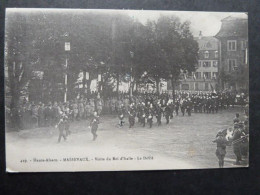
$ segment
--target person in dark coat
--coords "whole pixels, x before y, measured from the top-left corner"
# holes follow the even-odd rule
[[[122,127],[124,125],[125,111],[123,103],[117,110],[118,114],[119,122],[119,126]]]
[[[165,110],[164,113],[165,111],[166,124],[169,124],[169,120],[171,112],[171,109],[169,104],[167,104],[166,108],[165,106]]]
[[[95,110],[94,115],[91,121],[90,120],[90,125],[89,127],[91,128],[91,132],[93,136],[93,141],[95,141],[97,137],[98,136],[96,132],[97,132],[99,121],[99,117],[96,111]]]
[[[64,134],[65,130],[65,116],[62,114],[59,118],[59,120],[57,124],[55,125],[56,129],[58,126],[59,132],[58,143],[60,143],[62,136],[64,139],[65,142],[67,138],[66,137],[65,132]]]
[[[150,109],[149,109],[147,117],[147,123],[148,123],[150,128],[152,128],[153,120],[153,114],[154,114],[152,110]],[[151,103],[151,105],[152,105],[152,104]]]
[[[233,147],[233,151],[236,156],[236,160],[235,165],[240,165],[240,161],[242,160],[241,151],[241,142],[239,140],[241,137],[241,132],[239,128],[239,124],[237,123],[234,124],[234,129],[232,137],[229,139],[234,142],[232,142]]]
[[[189,117],[190,115],[191,117],[192,104],[191,99],[188,99],[186,103],[186,109]]]
[[[156,109],[156,113],[157,123],[159,127],[161,124],[161,116],[162,118],[163,109],[161,108],[161,104],[158,104]]]
[[[136,114],[133,102],[130,106],[128,113],[129,115],[129,128],[132,128],[134,126],[135,122],[135,116]]]
[[[220,130],[216,136],[216,138],[213,142],[217,144],[216,155],[219,161],[219,168],[223,168],[224,166],[224,160],[226,153],[226,147],[228,142],[227,141],[222,131]]]

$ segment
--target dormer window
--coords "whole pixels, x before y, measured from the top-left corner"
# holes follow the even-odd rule
[[[204,53],[204,58],[209,58],[209,53],[210,52],[206,51]]]

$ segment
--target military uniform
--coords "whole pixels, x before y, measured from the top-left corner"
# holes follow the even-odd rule
[[[161,119],[163,111],[160,105],[157,105],[156,112],[157,123],[159,127],[161,124]]]
[[[170,105],[167,105],[165,108],[165,112],[166,124],[169,124],[169,120],[171,111]]]
[[[91,132],[93,136],[93,141],[95,141],[97,137],[97,134],[96,133],[98,128],[99,120],[99,116],[97,115],[95,116],[94,116],[90,122]]]
[[[223,168],[224,166],[224,158],[226,154],[226,151],[227,141],[225,137],[221,131],[217,134],[216,139],[217,140],[212,141],[216,143],[217,143],[216,156],[218,157],[219,161],[219,168]]]
[[[121,127],[122,127],[124,123],[125,111],[124,107],[123,106],[119,108],[118,111],[119,125]]]
[[[241,143],[242,142],[238,141],[237,140],[241,138],[241,133],[240,129],[239,129],[237,124],[235,124],[234,127],[235,128],[233,132],[233,134],[231,138],[231,139],[233,142],[233,151],[236,156],[236,163],[234,164],[239,165],[241,160],[242,160],[241,153]],[[235,142],[236,140],[238,142]]]
[[[136,116],[135,107],[134,109],[133,105],[131,105],[128,112],[129,116],[129,128],[133,127],[135,123],[135,114]]]
[[[65,130],[65,123],[64,116],[61,116],[57,125],[59,130],[59,133],[58,142],[60,142],[62,137],[64,138],[64,141],[66,141],[66,136],[64,132]]]
[[[147,123],[148,123],[150,128],[152,128],[153,120],[153,111],[150,109],[149,109],[147,117]]]

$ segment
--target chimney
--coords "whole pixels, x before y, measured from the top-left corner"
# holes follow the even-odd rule
[[[199,34],[199,39],[203,38],[202,37],[202,31],[200,31]]]

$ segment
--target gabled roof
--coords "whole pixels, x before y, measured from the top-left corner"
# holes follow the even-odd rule
[[[215,37],[211,36],[202,36],[201,38],[197,37],[195,37],[195,39],[198,43],[199,47],[199,50],[218,50],[218,41]]]
[[[248,35],[248,21],[247,17],[236,17],[230,16],[221,20],[222,23],[220,31],[215,35],[216,38],[227,37],[247,37]]]

